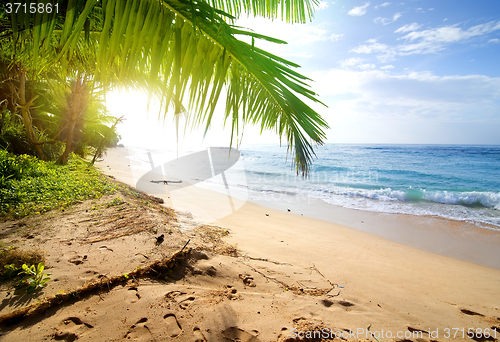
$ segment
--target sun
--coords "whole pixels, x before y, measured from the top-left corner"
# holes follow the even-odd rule
[[[112,116],[119,117],[124,117],[123,121],[117,128],[121,138],[120,142],[126,146],[146,148],[162,148],[176,143],[176,132],[174,122],[171,117],[164,118],[158,103],[155,99],[151,99],[148,106],[148,95],[144,92],[126,89],[112,91],[106,94],[106,106]]]
[[[210,129],[205,133],[205,126],[194,128],[190,126],[186,127],[186,115],[181,115],[177,131],[173,114],[168,112],[165,118],[164,113],[160,108],[159,102],[154,98],[148,103],[148,96],[146,92],[127,89],[108,91],[105,101],[106,106],[111,115],[124,118],[123,122],[117,126],[117,130],[121,137],[120,143],[128,147],[171,150],[177,149],[191,152],[213,146],[229,146],[231,134],[230,123],[229,121],[224,128],[223,120],[224,116],[223,106],[217,107]],[[246,144],[279,142],[278,136],[270,132],[261,134],[260,127],[246,125],[243,140]],[[236,147],[241,141],[241,136],[234,139],[232,147]]]

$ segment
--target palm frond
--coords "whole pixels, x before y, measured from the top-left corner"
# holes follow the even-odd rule
[[[321,116],[302,101],[299,97],[318,103],[317,95],[306,85],[310,80],[294,70],[298,65],[256,47],[255,40],[266,40],[278,43],[285,43],[273,38],[251,32],[227,23],[241,8],[258,14],[275,15],[280,7],[288,20],[295,21],[305,12],[310,0],[295,0],[284,3],[273,2],[243,1],[238,5],[229,1],[212,6],[202,0],[137,0],[75,1],[74,7],[63,16],[52,18],[42,27],[16,33],[32,44],[41,48],[33,50],[22,49],[29,55],[55,56],[55,60],[69,70],[73,68],[92,76],[96,82],[103,86],[121,83],[145,86],[165,103],[165,110],[172,106],[176,115],[184,110],[182,103],[186,98],[189,102],[189,123],[196,126],[204,123],[206,130],[210,127],[220,95],[225,92],[226,102],[224,116],[231,124],[232,136],[237,135],[244,124],[259,124],[262,130],[273,130],[279,135],[285,137],[293,153],[297,173],[307,174],[314,154],[314,144],[322,144],[325,137],[324,131],[328,126]],[[251,39],[252,45],[240,40],[236,36]],[[26,18],[13,18],[11,22],[26,22]],[[37,23],[37,14],[27,22]]]
[[[319,0],[232,0],[205,0],[213,7],[235,16],[236,17],[240,17],[244,13],[249,15],[269,18],[273,19],[278,18],[290,23],[304,23],[308,20],[312,20],[315,6],[319,5]]]

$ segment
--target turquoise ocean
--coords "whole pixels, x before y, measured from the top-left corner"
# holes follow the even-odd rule
[[[315,149],[316,155],[307,178],[299,177],[291,166],[291,161],[287,156],[286,148],[275,145],[247,145],[240,149],[241,156],[237,164],[225,172],[224,182],[228,183],[233,195],[239,194],[260,204],[271,201],[283,203],[306,204],[311,199],[321,200],[332,205],[353,209],[383,213],[396,213],[423,216],[428,215],[469,222],[488,229],[500,230],[500,146],[418,145],[364,145],[326,144]],[[156,165],[172,159],[171,152],[148,149],[148,157],[143,148],[131,157],[147,166],[153,158]],[[224,188],[221,176],[210,179],[203,183]],[[184,151],[181,156],[199,151]]]
[[[298,201],[310,198],[317,198],[333,205],[354,209],[378,212],[437,216],[457,220],[470,222],[485,228],[500,229],[500,146],[417,145],[359,145],[327,144],[316,149],[316,156],[308,178],[297,177],[291,166],[290,160],[286,161],[284,149],[276,146],[264,145],[248,147],[241,150],[241,159],[243,163],[246,184],[232,184],[238,186],[245,187],[251,193],[278,200],[283,199],[283,194]]]

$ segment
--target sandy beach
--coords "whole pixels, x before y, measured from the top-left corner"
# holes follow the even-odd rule
[[[269,208],[194,186],[177,191],[172,183],[160,194],[150,193],[165,200],[163,207],[147,197],[135,199],[124,194],[120,219],[113,207],[105,206],[114,198],[104,198],[98,203],[81,203],[67,212],[54,212],[19,222],[1,224],[3,241],[19,241],[20,227],[46,221],[58,228],[47,233],[39,232],[25,242],[25,247],[39,245],[46,250],[48,269],[58,281],[52,281],[38,298],[81,287],[93,279],[106,280],[148,265],[154,260],[170,257],[190,240],[186,254],[175,260],[175,268],[168,279],[161,280],[145,275],[109,287],[52,307],[23,319],[2,319],[1,341],[77,340],[83,341],[318,341],[336,338],[348,341],[500,341],[500,270],[447,256],[463,248],[465,260],[471,260],[470,255],[481,254],[482,240],[486,250],[500,250],[499,232],[488,231],[467,245],[467,236],[453,232],[460,231],[435,218],[427,219],[417,236],[427,236],[431,251],[446,245],[446,236],[451,236],[453,247],[439,254],[390,240],[378,235],[391,234],[391,226],[384,230],[373,225],[361,230],[304,215],[294,208],[279,210]],[[110,151],[98,167],[121,182],[134,186],[134,165],[122,155],[124,148]],[[33,304],[36,300],[15,300],[4,288],[0,318],[13,311]],[[414,225],[413,218],[387,215],[377,221],[381,226],[390,221],[392,225]],[[345,221],[370,225],[370,214],[346,212]],[[429,228],[436,224],[450,227],[434,234]],[[153,242],[158,234],[165,234],[165,242],[158,246]],[[92,216],[92,207],[99,207],[100,214]],[[162,212],[163,208],[173,206],[176,211]],[[115,225],[129,216],[128,224]]]

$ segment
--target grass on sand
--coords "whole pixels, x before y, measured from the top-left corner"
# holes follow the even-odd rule
[[[25,155],[16,156],[0,149],[0,216],[5,219],[20,218],[30,214],[40,214],[59,207],[65,207],[92,198],[99,198],[103,195],[113,193],[116,189],[117,185],[93,168],[88,166],[88,162],[75,155],[71,155],[68,165],[58,165],[53,162],[45,162],[31,156]]]

